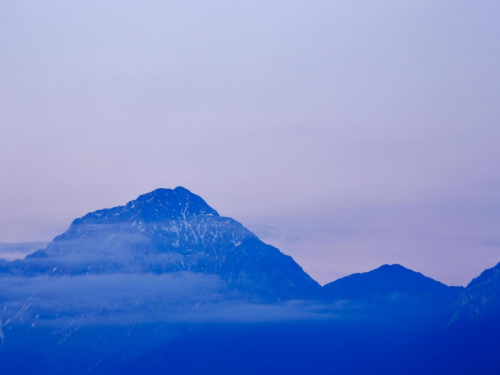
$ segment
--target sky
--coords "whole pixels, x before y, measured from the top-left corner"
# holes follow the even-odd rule
[[[365,272],[387,263],[398,263],[448,284],[466,285],[472,278],[500,261],[500,3],[496,1],[427,0],[387,1],[182,1],[40,1],[0,2],[0,243],[17,243],[49,241],[67,229],[72,220],[94,210],[121,205],[156,188],[183,186],[202,197],[222,215],[237,219],[263,239],[293,257],[314,279],[323,284],[354,272]],[[14,258],[22,251],[5,244],[0,247]]]

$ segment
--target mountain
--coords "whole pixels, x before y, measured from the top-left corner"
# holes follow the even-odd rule
[[[459,374],[459,371],[451,372],[433,362],[432,352],[427,349],[433,347],[433,353],[440,353],[440,348],[434,348],[434,340],[438,339],[450,317],[453,307],[464,288],[460,287],[449,287],[439,282],[399,265],[385,265],[369,272],[351,275],[323,286],[324,311],[336,314],[333,318],[299,322],[278,322],[256,325],[220,325],[207,327],[179,337],[115,369],[107,370],[107,374],[137,374],[143,372],[153,375],[166,373],[201,374],[309,374],[339,374],[343,375],[366,374],[378,375],[420,373]],[[441,347],[446,347],[446,343],[441,341]]]
[[[340,279],[328,284],[323,287],[323,298],[327,301],[336,301],[348,306],[354,306],[358,314],[363,313],[374,321],[392,326],[406,327],[420,333],[435,329],[445,324],[449,318],[453,303],[463,290],[463,287],[451,287],[399,265],[393,265],[384,265],[370,272],[354,274]]]
[[[427,340],[427,344],[421,346],[426,349],[427,359],[415,374],[423,372],[429,374],[454,373],[468,375],[478,374],[489,375],[500,374],[500,263],[494,267],[486,270],[470,282],[454,304],[454,312],[446,327],[433,337]]]
[[[141,196],[123,206],[95,211],[75,220],[67,231],[53,240],[49,245],[19,261],[0,263],[0,272],[5,274],[31,276],[39,275],[62,276],[91,275],[117,273],[146,273],[161,274],[175,272],[191,272],[218,276],[232,289],[270,300],[301,298],[317,294],[321,287],[289,256],[285,255],[275,248],[260,241],[258,237],[233,219],[221,216],[200,197],[181,187],[173,189],[159,189]]]
[[[385,265],[372,271],[348,276],[321,287],[290,257],[265,243],[235,220],[221,216],[201,198],[181,187],[173,189],[159,189],[139,197],[123,206],[95,211],[73,221],[68,230],[24,259],[10,262],[0,259],[0,359],[2,374],[137,374],[141,373],[244,374],[395,374],[500,374],[500,264],[484,272],[466,287],[450,287],[399,265]]]
[[[419,297],[438,298],[442,298],[448,301],[452,300],[457,297],[463,288],[459,287],[450,287],[414,271],[408,269],[398,264],[392,265],[384,265],[374,270],[364,273],[356,273],[327,284],[323,287],[324,297],[330,300],[371,300],[385,298],[393,300],[402,299],[410,299]]]
[[[399,374],[403,373],[411,375],[423,374],[434,375],[449,374],[472,375],[478,374],[489,375],[496,375],[500,373],[500,317],[500,263],[494,267],[486,270],[468,284],[451,304],[447,318],[442,324],[435,329],[425,333],[415,340],[400,348],[391,354],[392,361],[382,360],[378,365],[378,374]]]
[[[457,302],[455,314],[452,320],[459,319],[480,320],[488,317],[492,317],[500,319],[500,263],[494,267],[484,271],[476,278],[471,281],[467,286],[465,291]]]

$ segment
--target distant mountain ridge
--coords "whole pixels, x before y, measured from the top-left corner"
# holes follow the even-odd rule
[[[446,324],[452,311],[452,306],[464,289],[463,287],[451,287],[399,265],[384,265],[374,270],[364,273],[353,274],[327,284],[323,288],[323,298],[327,301],[347,301],[351,304],[358,304],[358,309],[362,309],[373,319],[377,319],[391,325],[412,326],[417,330],[426,329],[428,325],[440,327]]]
[[[374,270],[364,273],[358,273],[350,275],[327,284],[323,288],[325,298],[330,299],[347,299],[351,300],[385,298],[385,297],[393,299],[402,298],[429,297],[434,296],[446,298],[448,296],[455,298],[465,288],[461,287],[450,287],[437,281],[397,264],[391,265],[384,265]]]

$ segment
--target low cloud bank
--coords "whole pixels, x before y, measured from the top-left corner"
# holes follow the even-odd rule
[[[290,301],[271,304],[267,304],[251,301],[243,295],[228,290],[224,282],[216,276],[189,272],[180,272],[160,275],[148,274],[116,274],[52,277],[47,276],[33,277],[18,277],[6,276],[0,277],[0,317],[3,327],[21,324],[41,325],[67,323],[70,319],[74,324],[97,325],[122,325],[158,322],[253,322],[327,319],[338,318],[340,312],[347,308],[341,304],[326,305],[312,301]]]
[[[27,255],[32,253],[47,246],[48,242],[33,242],[11,243],[4,243],[0,242],[0,259],[4,259],[10,261],[18,259],[23,259]]]

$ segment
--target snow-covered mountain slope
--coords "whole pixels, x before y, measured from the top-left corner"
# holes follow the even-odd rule
[[[302,298],[316,294],[321,288],[291,257],[285,255],[275,248],[260,241],[258,237],[233,219],[221,216],[200,197],[181,187],[173,189],[159,189],[143,195],[123,206],[93,212],[73,221],[68,231],[57,237],[47,247],[27,256],[25,260],[0,264],[0,272],[17,275],[38,275],[43,274],[52,276],[89,275],[112,273],[150,273],[159,274],[180,271],[217,275],[225,281],[230,289],[251,293],[267,299],[279,299]]]

